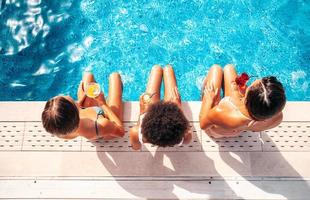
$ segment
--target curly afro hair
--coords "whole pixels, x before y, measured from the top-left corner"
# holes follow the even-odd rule
[[[163,147],[172,146],[181,142],[189,126],[189,123],[182,111],[175,103],[169,102],[165,102],[161,101],[151,105],[148,109],[144,118],[141,125],[141,131],[144,137],[149,143]]]

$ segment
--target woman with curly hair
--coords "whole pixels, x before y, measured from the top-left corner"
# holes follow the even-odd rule
[[[142,143],[149,143],[163,147],[172,146],[178,144],[186,144],[190,142],[192,136],[190,132],[188,131],[189,123],[182,110],[181,101],[177,86],[175,75],[172,67],[168,65],[163,69],[157,65],[152,68],[147,87],[146,92],[140,96],[140,113],[138,123],[130,131],[130,140],[133,149],[137,150],[141,149]],[[160,90],[163,76],[164,82],[164,100],[160,101]]]

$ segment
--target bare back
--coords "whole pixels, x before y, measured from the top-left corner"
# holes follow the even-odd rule
[[[278,125],[282,120],[282,112],[276,115],[269,119],[261,121],[256,121],[250,117],[248,112],[242,99],[244,99],[244,91],[240,91],[238,87],[235,82],[237,75],[235,68],[231,65],[226,65],[224,69],[224,93],[225,97],[215,106],[211,110],[208,115],[213,124],[208,130],[212,136],[221,137],[233,137],[239,135],[243,131],[253,131],[255,132],[264,130],[269,129]]]
[[[241,112],[239,108],[231,102],[225,98],[221,100],[221,102],[210,111],[210,115],[214,115],[212,120],[213,124],[207,131],[211,136],[219,138],[220,137],[234,137],[239,135],[243,131],[252,131],[257,132],[272,128],[278,125],[282,120],[282,112],[273,117],[267,120],[261,121],[256,121],[247,116]]]

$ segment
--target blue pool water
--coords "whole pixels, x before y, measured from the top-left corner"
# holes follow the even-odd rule
[[[45,100],[58,94],[69,94],[74,96],[83,71],[90,68],[103,87],[107,92],[107,76],[114,71],[120,72],[124,82],[124,100],[136,100],[145,88],[146,80],[152,65],[169,63],[174,66],[181,94],[183,100],[199,100],[199,89],[204,76],[213,63],[224,65],[228,63],[235,64],[239,72],[245,71],[251,74],[260,76],[273,75],[277,76],[285,86],[289,100],[310,100],[309,80],[310,70],[310,0],[275,0],[263,1],[223,0],[212,1],[196,0],[126,0],[122,1],[100,0],[64,0],[60,1],[50,0],[0,0],[0,100]]]

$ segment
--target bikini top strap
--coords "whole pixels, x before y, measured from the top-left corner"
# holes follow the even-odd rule
[[[228,96],[224,97],[221,101],[225,101],[229,103],[234,107],[234,109],[246,118],[250,120],[250,121],[247,126],[248,127],[254,126],[257,122],[258,121],[254,120],[253,119],[248,117],[244,115],[234,103],[231,98],[230,96]]]
[[[178,145],[178,146],[182,146],[184,141],[184,136],[181,141]]]
[[[99,134],[98,121],[97,123],[99,116],[103,116],[104,117],[105,115],[103,109],[100,107],[93,107],[94,111],[95,110],[97,114],[95,122],[95,126],[96,134],[97,138],[99,138]]]
[[[258,121],[252,120],[248,123],[248,127],[250,127],[254,126],[257,122]]]
[[[140,115],[139,122],[138,134],[138,138],[140,143],[143,144],[143,139],[142,130],[141,126],[144,118],[146,114],[147,113],[142,113],[144,114]]]

